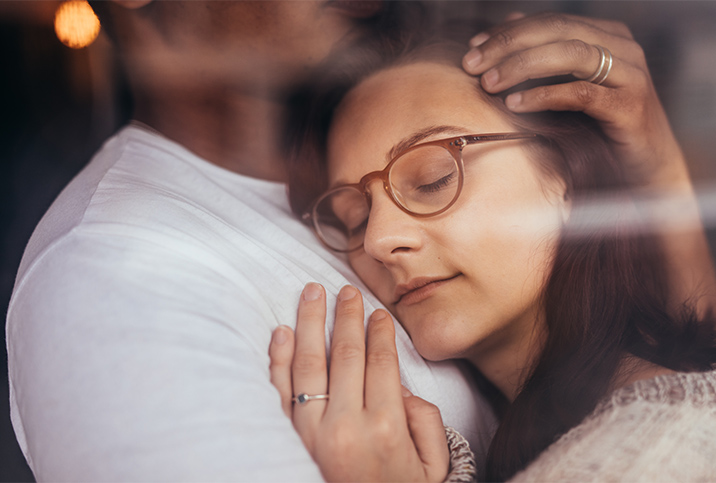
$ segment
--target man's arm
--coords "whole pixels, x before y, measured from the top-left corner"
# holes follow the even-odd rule
[[[297,481],[320,480],[320,474],[280,407],[279,395],[269,382],[267,349],[273,324],[271,314],[240,280],[230,280],[216,272],[200,256],[130,239],[70,235],[50,249],[17,287],[9,315],[8,336],[13,415],[18,437],[38,480],[186,481],[191,480]]]

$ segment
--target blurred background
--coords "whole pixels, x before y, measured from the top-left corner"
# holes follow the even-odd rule
[[[4,320],[17,269],[25,246],[35,226],[59,192],[88,161],[103,141],[128,119],[130,102],[109,42],[101,32],[92,44],[84,48],[72,48],[59,41],[54,19],[62,1],[2,0],[0,4],[0,50],[1,54],[0,97],[1,128],[0,133],[0,310]],[[498,22],[510,11],[530,13],[551,10],[619,20],[627,24],[645,51],[657,89],[688,159],[694,181],[707,192],[716,190],[716,33],[716,0],[630,1],[515,1],[428,1],[435,21],[449,23],[456,19],[477,18]],[[0,385],[0,481],[34,481],[17,445],[9,418],[6,355],[3,343]],[[716,246],[716,227],[708,226],[712,249]],[[703,201],[703,212],[713,212],[716,208]],[[70,37],[64,41],[72,45],[79,39]]]

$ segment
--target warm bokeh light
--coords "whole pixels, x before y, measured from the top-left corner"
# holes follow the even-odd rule
[[[55,31],[60,41],[71,48],[77,49],[85,47],[91,44],[96,38],[100,30],[100,22],[88,2],[81,0],[73,0],[64,2],[59,6],[55,15]]]

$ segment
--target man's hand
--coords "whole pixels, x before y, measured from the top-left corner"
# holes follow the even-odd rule
[[[470,42],[472,49],[464,58],[463,65],[468,74],[480,75],[483,88],[490,93],[500,93],[531,79],[571,75],[566,82],[539,86],[511,93],[505,100],[506,106],[514,112],[561,111],[582,111],[597,120],[612,143],[616,153],[635,178],[650,188],[673,188],[690,184],[685,161],[655,91],[642,48],[637,44],[628,28],[619,22],[555,13],[545,13],[528,17],[513,13],[506,22],[475,36]],[[601,53],[597,45],[612,53],[612,68],[601,86],[585,80],[600,68]]]

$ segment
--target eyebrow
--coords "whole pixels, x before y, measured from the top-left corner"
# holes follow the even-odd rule
[[[439,126],[434,126],[419,130],[395,144],[386,155],[386,162],[390,162],[398,154],[424,140],[434,135],[446,133],[455,134],[467,132],[465,128],[461,127],[446,125]]]

